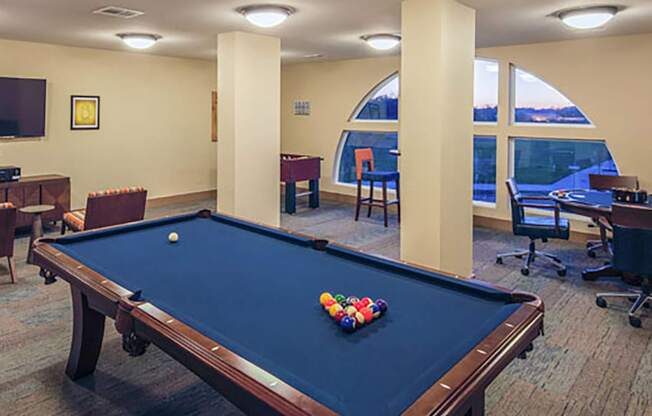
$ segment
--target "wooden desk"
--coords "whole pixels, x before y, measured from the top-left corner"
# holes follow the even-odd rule
[[[61,221],[64,212],[70,210],[70,178],[65,176],[54,174],[47,175],[42,175],[24,176],[19,181],[11,182],[4,182],[0,183],[0,202],[12,202],[18,210],[26,206],[33,205],[53,205],[55,209],[43,214],[43,221]],[[32,225],[32,215],[19,212],[17,214],[17,227],[26,227]]]

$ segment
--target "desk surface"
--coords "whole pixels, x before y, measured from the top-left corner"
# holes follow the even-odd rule
[[[464,281],[358,253],[342,247],[330,245],[323,251],[313,249],[310,239],[215,215],[205,218],[196,214],[135,224],[60,238],[50,246],[131,292],[141,291],[143,299],[301,392],[340,414],[394,415],[403,412],[457,364],[522,308],[528,307],[535,297],[524,297],[496,288]],[[389,313],[353,334],[344,334],[318,305],[318,296],[325,291],[361,297],[384,298],[390,305]],[[489,351],[503,344],[493,339],[484,344]],[[169,232],[179,233],[179,243],[168,243]]]

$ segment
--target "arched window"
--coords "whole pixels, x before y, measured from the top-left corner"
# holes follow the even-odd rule
[[[517,123],[540,124],[569,125],[591,125],[592,123],[580,109],[564,95],[544,81],[534,75],[512,65],[512,122]]]
[[[354,120],[359,120],[398,121],[399,78],[398,73],[394,73],[377,85],[361,102],[356,109],[352,118]]]

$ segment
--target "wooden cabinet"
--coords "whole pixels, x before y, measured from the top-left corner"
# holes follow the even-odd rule
[[[61,221],[64,212],[70,210],[70,178],[59,175],[37,175],[22,177],[18,182],[8,182],[0,183],[0,202],[11,202],[18,208],[30,205],[46,204],[55,206],[55,210],[43,214],[43,221]],[[17,227],[31,226],[32,216],[19,213],[17,215]]]

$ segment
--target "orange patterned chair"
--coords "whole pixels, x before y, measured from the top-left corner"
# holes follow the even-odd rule
[[[130,188],[113,189],[97,192],[89,192],[86,207],[87,208],[64,213],[61,233],[65,234],[66,228],[75,231],[79,231],[88,230],[142,220],[144,217],[146,202],[147,192],[143,187],[134,187]]]
[[[13,257],[16,222],[16,209],[10,201],[6,203],[0,203],[0,258],[7,257],[10,278],[12,283],[16,282],[15,262]]]

